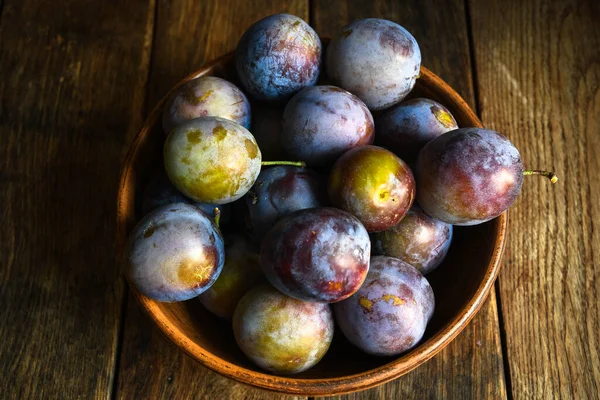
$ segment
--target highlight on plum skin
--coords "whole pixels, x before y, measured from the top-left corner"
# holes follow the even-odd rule
[[[367,231],[357,218],[342,210],[324,207],[297,211],[281,219],[268,233],[263,240],[261,251],[261,266],[266,277],[272,285],[289,296],[306,301],[333,303],[350,296],[359,289],[365,278],[369,268],[369,260],[371,252],[371,244]]]
[[[274,373],[283,374],[295,374],[306,370],[317,364],[329,349],[334,334],[334,321],[329,304],[301,301],[287,296],[269,285],[261,285],[252,289],[242,297],[235,310],[233,320],[234,337],[244,354],[260,367]]]
[[[342,332],[351,343],[366,353],[378,356],[391,356],[403,353],[416,346],[423,337],[426,327],[433,314],[435,303],[433,291],[427,279],[414,267],[395,258],[383,256],[376,256],[371,259],[370,271],[360,290],[347,299],[333,305],[335,318]]]
[[[158,301],[171,302],[188,300],[197,296],[206,290],[215,282],[222,270],[225,256],[223,239],[213,220],[195,206],[180,203],[166,205],[150,212],[139,222],[130,234],[125,250],[126,274],[130,282],[144,295]]]
[[[361,146],[348,151],[338,159],[331,170],[328,185],[328,194],[333,205],[349,212],[357,217],[369,232],[377,232],[386,230],[397,224],[404,216],[411,206],[415,197],[415,180],[409,166],[403,161],[391,152],[378,146]]]
[[[444,260],[449,250],[452,239],[453,231],[452,225],[437,220],[427,215],[416,203],[411,208],[399,223],[385,231],[376,233],[372,237],[373,253],[397,258],[413,266],[425,275],[437,268]]]

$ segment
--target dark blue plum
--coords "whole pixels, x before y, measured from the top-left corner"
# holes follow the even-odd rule
[[[405,29],[396,23],[382,19],[370,18],[356,21],[344,27],[341,32],[333,38],[328,47],[326,61],[327,71],[334,84],[347,90],[359,97],[372,110],[381,110],[391,106],[403,100],[412,89],[419,74],[421,55],[419,47],[413,36]]]
[[[223,267],[224,259],[224,244],[221,234],[211,218],[197,208],[191,205],[179,203],[167,205],[153,210],[140,221],[131,233],[125,251],[127,274],[129,280],[143,295],[158,301],[171,302],[188,300],[197,296],[209,288],[217,279]]]
[[[255,184],[246,197],[246,203],[248,208],[251,230],[258,238],[262,238],[271,227],[281,218],[295,211],[303,209],[324,206],[327,198],[324,185],[320,178],[315,172],[297,167],[287,166],[275,166],[262,171],[259,175]]]
[[[421,98],[415,98],[401,103],[384,112],[376,121],[376,143],[393,152],[406,162],[412,165],[416,160],[420,149],[428,142],[444,133],[458,128],[456,121],[449,111],[442,105],[432,100]]]
[[[149,183],[144,192],[142,207],[142,212],[144,215],[157,208],[170,204],[183,203],[193,205],[199,208],[211,217],[214,217],[214,210],[218,207],[221,214],[221,223],[228,223],[230,216],[230,204],[219,205],[197,202],[190,199],[185,196],[175,188],[164,172],[155,176]]]
[[[349,297],[361,287],[369,268],[371,245],[367,231],[358,219],[345,211],[333,208],[312,208],[298,211],[283,218],[269,231],[262,243],[260,264],[266,277],[272,285],[287,295],[304,301],[333,303]]]
[[[236,68],[242,84],[249,94],[256,99],[263,101],[280,102],[286,100],[298,91],[306,87],[315,85],[319,75],[321,63],[321,42],[315,31],[304,21],[298,17],[287,14],[275,14],[259,21],[252,25],[243,35],[236,50]]]
[[[359,98],[344,90],[334,86],[317,86],[304,89],[293,97],[285,107],[282,123],[283,128],[281,142],[283,147],[291,158],[304,161],[310,166],[324,166],[332,163],[345,152],[355,147],[372,143],[374,138],[374,124],[372,115],[366,106]]]

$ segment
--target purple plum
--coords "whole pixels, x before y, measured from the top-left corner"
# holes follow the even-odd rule
[[[153,210],[140,221],[130,234],[125,252],[128,279],[142,294],[155,300],[169,302],[188,300],[197,296],[209,288],[219,276],[224,262],[224,244],[220,233],[213,221],[195,206],[181,203],[167,205]]]
[[[318,175],[314,172],[303,168],[288,166],[275,166],[261,171],[254,185],[245,198],[249,213],[249,218],[252,232],[261,239],[271,227],[282,217],[298,210],[323,206],[327,203],[326,197],[325,186]]]
[[[253,135],[240,125],[220,117],[201,117],[183,123],[172,130],[164,144],[164,162],[167,175],[176,188],[186,196],[196,201],[214,204],[223,204],[230,203],[242,197],[253,185],[261,169],[261,154]]]
[[[233,319],[233,329],[235,339],[242,351],[258,366],[274,373],[283,374],[292,374],[304,371],[318,363],[328,350],[333,337],[334,325],[332,313],[328,304],[307,302],[291,298],[285,295],[268,285],[262,285],[254,288],[244,295],[236,307]]]
[[[342,300],[350,296],[360,288],[368,271],[371,245],[367,231],[356,217],[342,210],[331,208],[316,208],[297,211],[281,219],[269,232],[263,240],[261,251],[261,266],[266,277],[277,289],[294,298],[307,301],[332,303]]]
[[[414,86],[419,73],[421,61],[421,55],[419,47],[413,36],[401,26],[393,22],[381,19],[369,18],[356,21],[344,27],[341,32],[333,38],[328,47],[326,57],[327,73],[334,83],[356,95],[372,110],[382,110],[395,104],[404,99]]]
[[[373,250],[375,254],[390,256],[397,258],[415,267],[424,275],[438,267],[444,259],[450,247],[453,231],[452,225],[443,222],[430,217],[417,205],[413,206],[399,223],[388,230],[374,234],[372,240]]]
[[[304,89],[293,97],[285,107],[282,123],[283,127],[281,143],[288,154],[293,158],[304,161],[311,166],[321,166],[331,164],[343,153],[355,147],[372,143],[374,139],[374,125],[373,118],[367,107],[359,98],[344,90],[334,86],[317,86]]]
[[[446,223],[456,225],[473,225],[482,223],[497,217],[513,204],[521,190],[524,171],[520,153],[507,138],[492,130],[480,128],[462,128],[443,134],[425,145],[419,154],[415,171],[417,184],[417,201],[427,214]]]
[[[203,76],[187,82],[173,92],[165,105],[163,113],[163,126],[165,133],[169,134],[174,127],[184,122],[198,117],[213,116],[228,119],[241,125],[246,128],[250,128],[251,115],[250,104],[243,92],[233,84],[221,78],[210,76]]]
[[[434,310],[435,304],[433,291],[427,279],[413,266],[392,257],[378,256],[372,258],[369,274],[359,291],[349,298],[334,305],[334,314],[339,327],[350,342],[366,353],[379,356],[390,356],[402,353],[414,347],[421,339]]]
[[[287,100],[296,92],[306,87],[315,85],[319,75],[321,64],[321,42],[315,31],[303,20],[295,16],[287,14],[276,14],[260,20],[251,26],[243,35],[236,49],[236,68],[242,84],[249,94],[257,100],[275,102],[281,102]]]
[[[235,308],[241,297],[249,290],[263,279],[263,275],[260,268],[259,261],[259,255],[253,252],[253,248],[243,236],[236,235],[225,238],[225,262],[221,273],[215,283],[198,297],[200,301],[209,311],[218,316],[225,319],[232,319]]]
[[[419,152],[426,143],[444,133],[458,128],[455,119],[445,107],[435,101],[423,98],[415,98],[401,103],[384,112],[376,121],[376,143],[393,152],[406,162],[412,165],[416,160]]]

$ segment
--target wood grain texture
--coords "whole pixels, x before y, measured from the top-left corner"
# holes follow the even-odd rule
[[[308,1],[273,2],[266,0],[248,2],[241,0],[215,0],[199,2],[192,0],[159,1],[157,16],[147,103],[150,109],[164,96],[173,85],[205,63],[234,49],[243,32],[253,23],[261,18],[277,12],[288,12],[308,20]],[[142,311],[136,299],[130,296],[127,310],[123,343],[117,382],[117,397],[126,399],[133,398],[192,398],[229,399],[261,399],[292,398],[249,387],[229,380],[209,370],[190,358],[166,338]]]
[[[371,17],[385,18],[399,23],[411,32],[420,45],[424,65],[444,79],[474,108],[473,83],[464,5],[462,1],[439,2],[431,1],[406,1],[402,2],[377,0],[368,2],[322,1],[313,2],[312,14],[314,19],[312,24],[320,35],[331,36],[344,25],[356,19]],[[462,333],[438,355],[414,371],[394,381],[370,390],[345,396],[336,397],[341,399],[438,398],[458,399],[475,398],[506,398],[506,393],[496,300],[493,292],[479,313]]]
[[[64,0],[58,7],[55,1],[11,0],[3,5],[0,27],[0,211],[0,301],[2,308],[0,315],[0,385],[2,398],[107,398],[112,386],[119,318],[124,290],[114,258],[115,200],[121,159],[126,145],[141,123],[142,107],[149,62],[148,36],[152,27],[153,9],[151,0],[133,0],[125,3],[75,0]]]
[[[511,384],[515,398],[598,398],[600,391],[600,194],[600,88],[600,4],[596,1],[535,1],[523,2],[471,2],[472,24],[483,122],[489,127],[505,133],[521,151],[526,167],[554,169],[561,179],[553,187],[544,179],[526,179],[520,197],[511,210],[511,226],[504,267],[499,280],[506,334]]]

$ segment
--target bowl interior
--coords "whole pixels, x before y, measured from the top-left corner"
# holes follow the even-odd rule
[[[421,364],[440,350],[466,325],[486,298],[496,276],[503,246],[506,226],[506,214],[494,220],[474,227],[456,227],[452,244],[446,260],[437,270],[427,276],[435,293],[436,309],[422,341],[416,348],[399,357],[378,357],[370,356],[353,347],[338,329],[329,351],[321,362],[308,371],[292,377],[280,377],[269,374],[252,364],[239,349],[234,340],[230,323],[221,320],[204,309],[197,299],[179,303],[159,303],[136,293],[139,299],[163,332],[187,352],[211,369],[243,382],[284,392],[305,394],[336,393],[362,389],[394,378]],[[119,195],[118,215],[119,239],[121,247],[128,233],[140,217],[140,204],[144,188],[154,173],[162,167],[162,148],[164,137],[161,125],[162,100],[151,114],[131,148],[124,167]],[[481,126],[480,122],[464,101],[442,81],[423,67],[421,76],[410,97],[427,97],[438,101],[451,111],[460,126]],[[187,80],[203,75],[219,76],[238,84],[233,65],[233,58],[230,53],[189,76]],[[332,384],[325,390],[318,387],[325,382]]]

